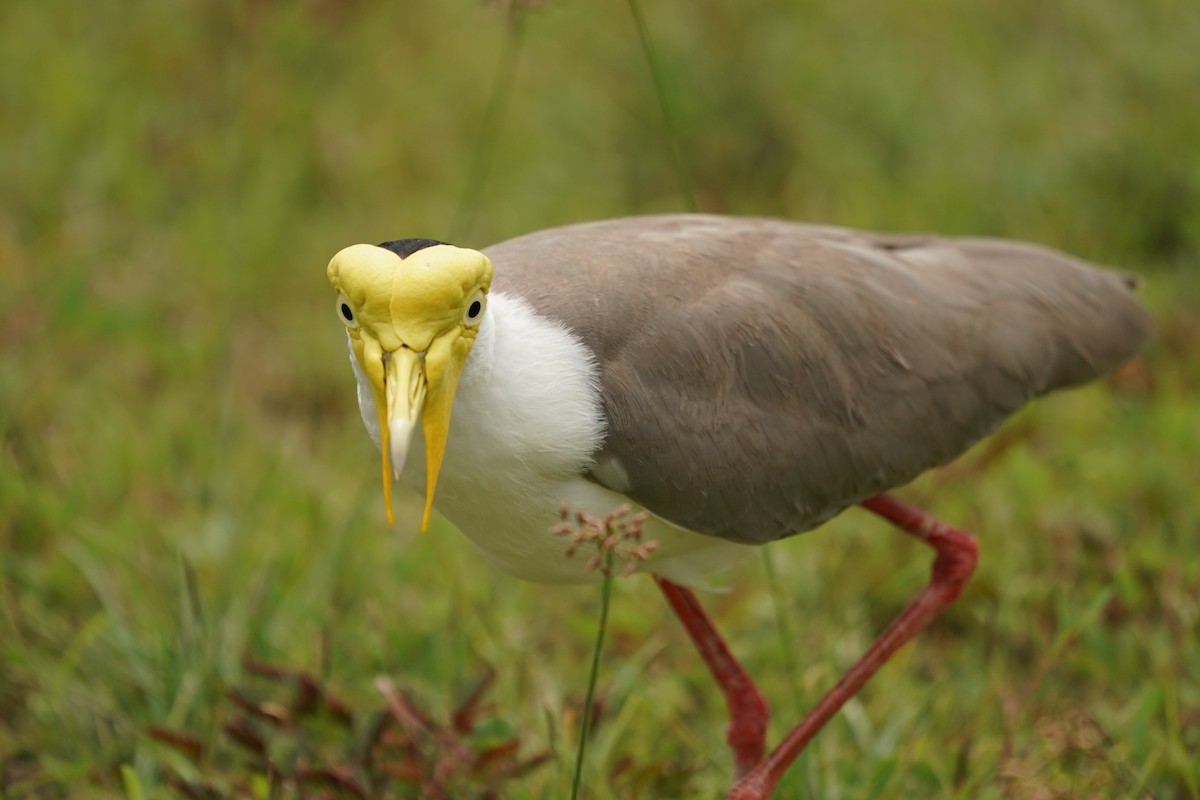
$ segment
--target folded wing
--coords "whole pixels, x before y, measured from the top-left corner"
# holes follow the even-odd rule
[[[599,362],[608,431],[592,477],[683,528],[756,544],[812,528],[860,499],[909,481],[926,469],[952,460],[1031,398],[1052,390],[1084,383],[1108,372],[1136,353],[1151,331],[1150,319],[1132,297],[1132,280],[1043,247],[999,240],[883,235],[764,219],[664,214],[542,230],[486,249],[496,266],[495,290],[521,295],[541,314],[561,321],[590,347]]]

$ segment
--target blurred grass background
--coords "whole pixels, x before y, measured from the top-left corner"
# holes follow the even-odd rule
[[[387,4],[341,0],[93,4],[18,0],[0,5],[0,636],[0,798],[124,796],[119,768],[130,767],[150,796],[165,796],[164,766],[183,767],[143,731],[154,723],[189,732],[211,747],[220,739],[222,690],[241,679],[246,655],[310,670],[359,703],[377,702],[371,678],[384,672],[444,713],[456,688],[493,664],[500,674],[492,700],[528,750],[549,749],[555,758],[503,796],[565,797],[599,594],[592,588],[539,588],[493,573],[444,522],[424,537],[384,528],[374,451],[362,431],[323,265],[347,243],[426,235],[476,246],[561,222],[689,207],[710,211],[763,214],[869,228],[982,234],[1032,239],[1140,273],[1160,332],[1143,359],[1105,383],[1038,403],[957,464],[925,477],[901,494],[980,534],[983,554],[976,580],[954,609],[896,659],[819,737],[781,787],[779,797],[1200,798],[1200,408],[1200,277],[1200,9],[1185,0],[1000,0],[657,2],[641,8],[663,95],[658,95],[627,3],[548,2],[530,10],[469,0]],[[854,510],[822,530],[771,548],[781,603],[768,590],[764,562],[743,563],[709,605],[775,708],[774,739],[826,688],[926,579],[928,553]],[[584,775],[588,797],[718,797],[730,781],[723,701],[647,579],[619,582],[601,683],[606,705]]]

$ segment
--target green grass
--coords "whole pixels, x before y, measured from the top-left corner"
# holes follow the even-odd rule
[[[450,237],[470,246],[567,221],[687,207],[678,176],[687,174],[697,208],[888,229],[977,233],[1033,239],[1141,272],[1160,335],[1121,378],[1037,403],[959,463],[923,478],[901,494],[981,536],[978,577],[956,606],[882,672],[812,745],[780,789],[779,797],[1200,798],[1200,361],[1200,112],[1200,14],[1182,0],[830,2],[644,3],[641,9],[674,142],[627,3],[551,3],[515,24],[477,0],[383,5],[343,0],[94,4],[15,1],[0,5],[0,652],[0,798],[160,796],[176,755],[144,733],[150,724],[189,732],[216,753],[210,770],[234,771],[238,761],[221,748],[225,688],[243,681],[245,656],[312,671],[359,708],[381,705],[372,679],[386,673],[444,716],[457,689],[493,665],[500,675],[490,699],[530,752],[546,748],[554,757],[504,796],[566,797],[599,597],[594,588],[540,588],[494,573],[440,520],[426,536],[383,526],[375,453],[362,431],[323,265],[344,244],[409,236]],[[709,606],[775,708],[774,737],[821,693],[926,579],[928,553],[854,510],[822,529],[770,548],[782,603],[775,603],[762,560],[741,564]],[[730,780],[723,702],[648,579],[617,580],[599,687],[605,701],[583,778],[586,797],[719,796]]]

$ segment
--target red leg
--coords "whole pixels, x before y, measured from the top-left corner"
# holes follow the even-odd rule
[[[890,657],[960,595],[974,570],[979,546],[968,533],[943,524],[922,511],[884,493],[862,501],[862,506],[892,522],[904,531],[918,538],[937,550],[929,584],[808,714],[763,761],[737,781],[726,800],[763,800],[769,796],[786,770],[820,729],[869,679]]]
[[[724,693],[730,714],[727,740],[734,754],[737,776],[743,776],[763,759],[769,710],[760,692],[730,651],[692,591],[655,575],[655,580],[696,646],[714,678]]]

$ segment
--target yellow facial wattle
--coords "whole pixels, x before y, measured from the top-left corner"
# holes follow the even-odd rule
[[[422,248],[404,257],[384,247],[360,244],[340,250],[330,262],[326,273],[339,296],[339,311],[348,329],[354,355],[371,386],[380,434],[384,494],[389,524],[393,523],[390,488],[393,473],[398,477],[408,457],[408,449],[418,423],[425,437],[426,495],[421,530],[426,531],[450,430],[450,417],[458,381],[482,321],[493,270],[487,257],[476,251],[438,244]]]

